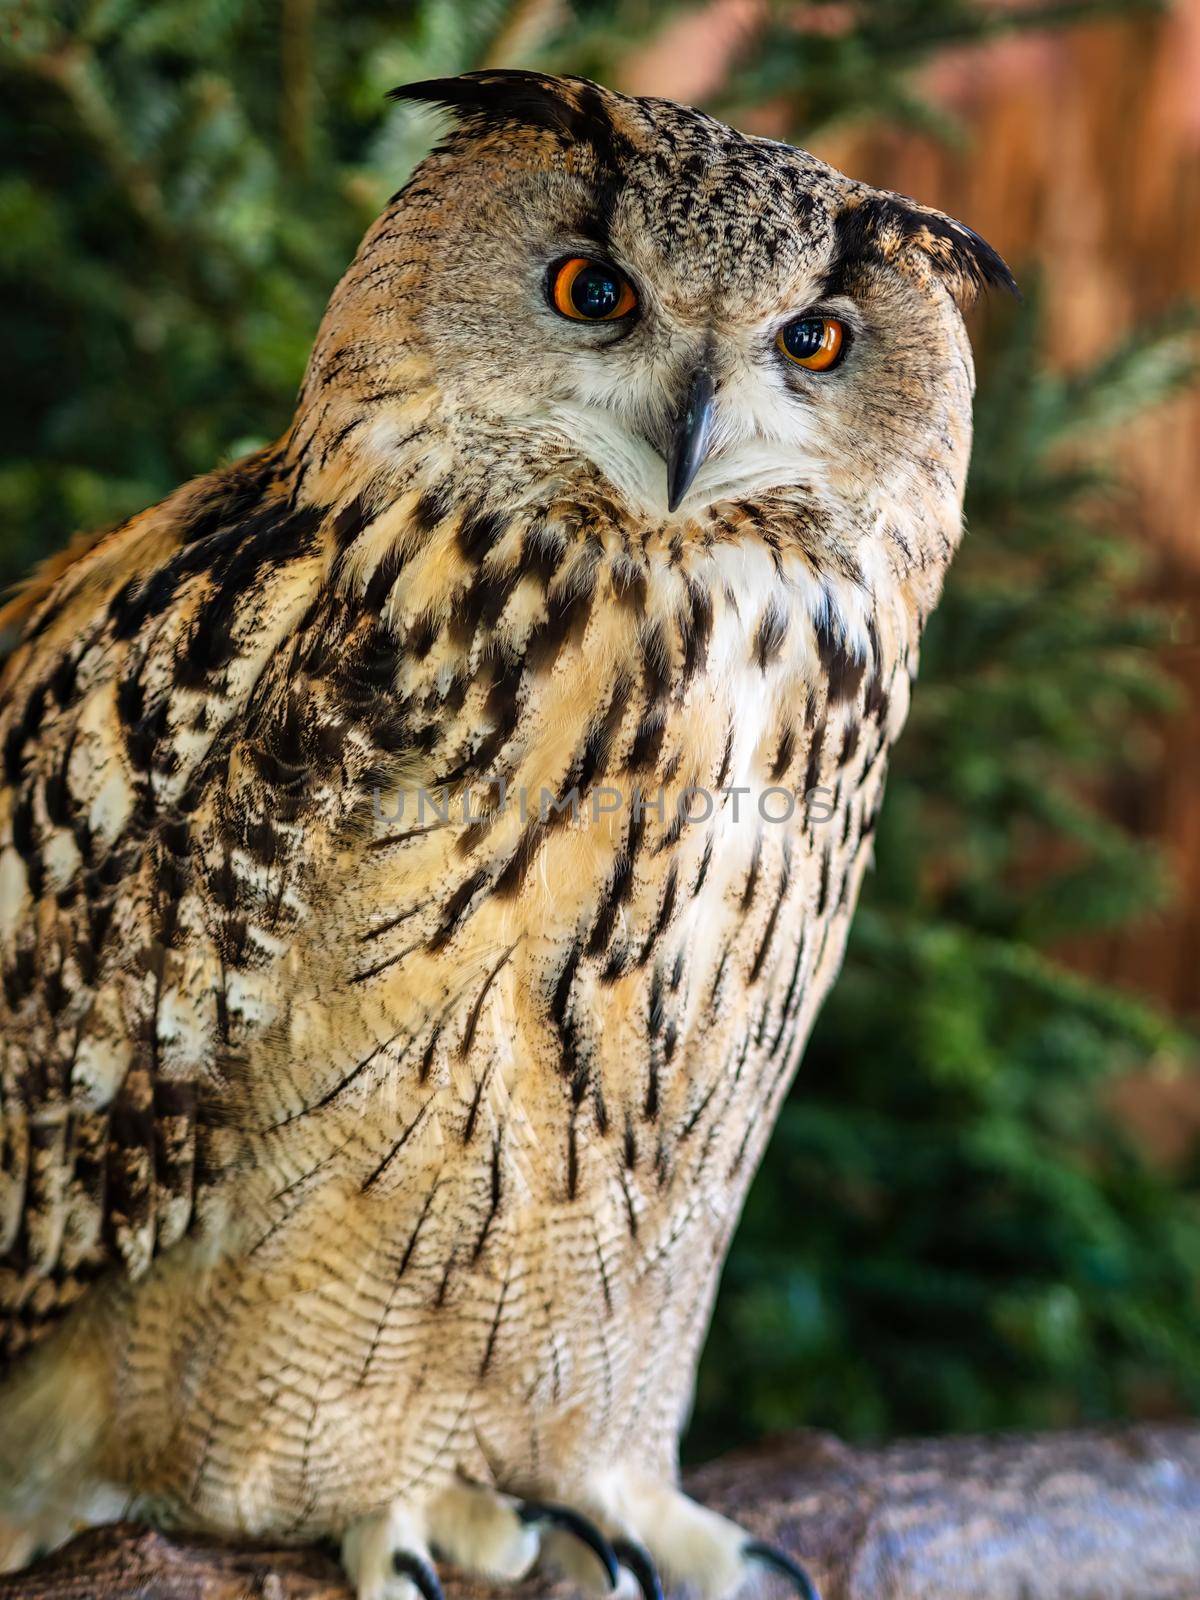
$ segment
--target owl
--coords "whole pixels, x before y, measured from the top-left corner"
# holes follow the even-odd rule
[[[492,70],[396,91],[449,113],[446,135],[369,231],[322,321],[291,427],[276,444],[197,481],[41,571],[8,610],[19,637],[0,684],[0,1531],[10,1567],[81,1526],[124,1513],[236,1538],[337,1540],[360,1600],[437,1600],[439,1562],[503,1580],[545,1558],[593,1589],[661,1594],[659,1573],[718,1600],[772,1568],[812,1595],[802,1563],[683,1496],[676,1449],[718,1277],[743,1198],[842,950],[871,846],[889,750],[905,719],[921,633],[959,539],[974,377],[961,311],[984,284],[1012,285],[992,248],[944,214],[844,177],[814,157],[661,99],[624,97],[583,80]]]

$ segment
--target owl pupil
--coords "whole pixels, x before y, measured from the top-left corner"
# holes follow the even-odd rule
[[[598,319],[608,316],[617,308],[621,297],[620,285],[611,273],[598,266],[589,266],[580,271],[571,286],[570,292],[572,304],[582,317]]]
[[[795,321],[783,330],[783,342],[789,354],[796,359],[806,359],[815,355],[821,347],[824,335],[824,320],[817,318],[806,318]]]

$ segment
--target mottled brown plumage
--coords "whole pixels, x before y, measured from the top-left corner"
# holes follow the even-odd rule
[[[455,127],[370,231],[323,321],[291,431],[275,447],[189,485],[48,574],[17,605],[24,631],[0,686],[0,1049],[1,1512],[13,1530],[11,1555],[129,1498],[164,1520],[273,1537],[341,1536],[362,1595],[413,1592],[389,1562],[393,1547],[515,1573],[535,1555],[539,1531],[515,1514],[515,1494],[567,1501],[718,1595],[745,1576],[742,1535],[674,1490],[677,1439],[720,1265],[745,1191],[816,1010],[838,968],[926,618],[958,539],[970,430],[971,361],[958,307],[1004,267],[969,229],[844,178],[813,158],[662,101],[624,99],[584,82],[495,73],[405,91],[453,107]],[[548,264],[580,252],[617,263],[639,290],[632,326],[567,322],[546,303]],[[680,509],[667,512],[665,457],[682,384],[699,361],[716,381],[712,447]],[[792,369],[774,346],[779,326],[814,305],[846,320],[850,354],[829,374]]]

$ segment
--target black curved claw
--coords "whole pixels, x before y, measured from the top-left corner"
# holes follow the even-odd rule
[[[764,1541],[750,1540],[743,1545],[742,1554],[745,1559],[756,1562],[790,1579],[794,1584],[802,1600],[821,1600],[818,1588],[802,1564],[779,1548]]]
[[[398,1575],[408,1578],[416,1587],[424,1600],[444,1600],[443,1590],[435,1571],[421,1556],[409,1551],[399,1550],[393,1552],[392,1558],[393,1568]]]
[[[637,1581],[643,1600],[664,1600],[662,1585],[652,1558],[644,1546],[631,1539],[621,1538],[612,1541],[612,1547],[621,1565],[627,1569]]]
[[[620,1581],[619,1564],[612,1545],[594,1523],[570,1507],[540,1501],[521,1501],[516,1511],[521,1521],[527,1525],[544,1524],[560,1529],[576,1537],[592,1551],[603,1566],[611,1589],[615,1589]]]

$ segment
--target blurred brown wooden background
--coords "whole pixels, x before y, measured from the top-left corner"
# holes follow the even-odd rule
[[[928,97],[953,115],[968,135],[958,150],[921,133],[859,128],[832,131],[811,141],[818,154],[855,175],[918,197],[970,222],[1017,267],[1034,264],[1040,272],[1053,358],[1067,370],[1101,355],[1124,332],[1186,299],[1200,300],[1200,0],[1180,0],[1165,14],[1090,23],[1058,34],[1018,36],[942,56],[921,85]],[[1068,953],[1083,969],[1152,997],[1184,1016],[1200,1016],[1200,516],[1200,392],[1193,392],[1111,439],[1127,458],[1132,533],[1149,554],[1148,585],[1179,614],[1178,635],[1167,664],[1181,687],[1182,710],[1159,730],[1154,759],[1138,788],[1110,797],[1122,820],[1166,848],[1174,893],[1170,910]],[[716,0],[704,13],[688,17],[628,66],[622,87],[691,99],[716,92],[726,63],[764,16],[762,0]],[[1123,1107],[1164,1157],[1182,1156],[1200,1137],[1200,1083],[1155,1078],[1152,1093],[1140,1082],[1121,1088]],[[736,119],[774,136],[787,133],[787,108],[770,108]],[[829,24],[838,27],[838,6],[829,6]]]

